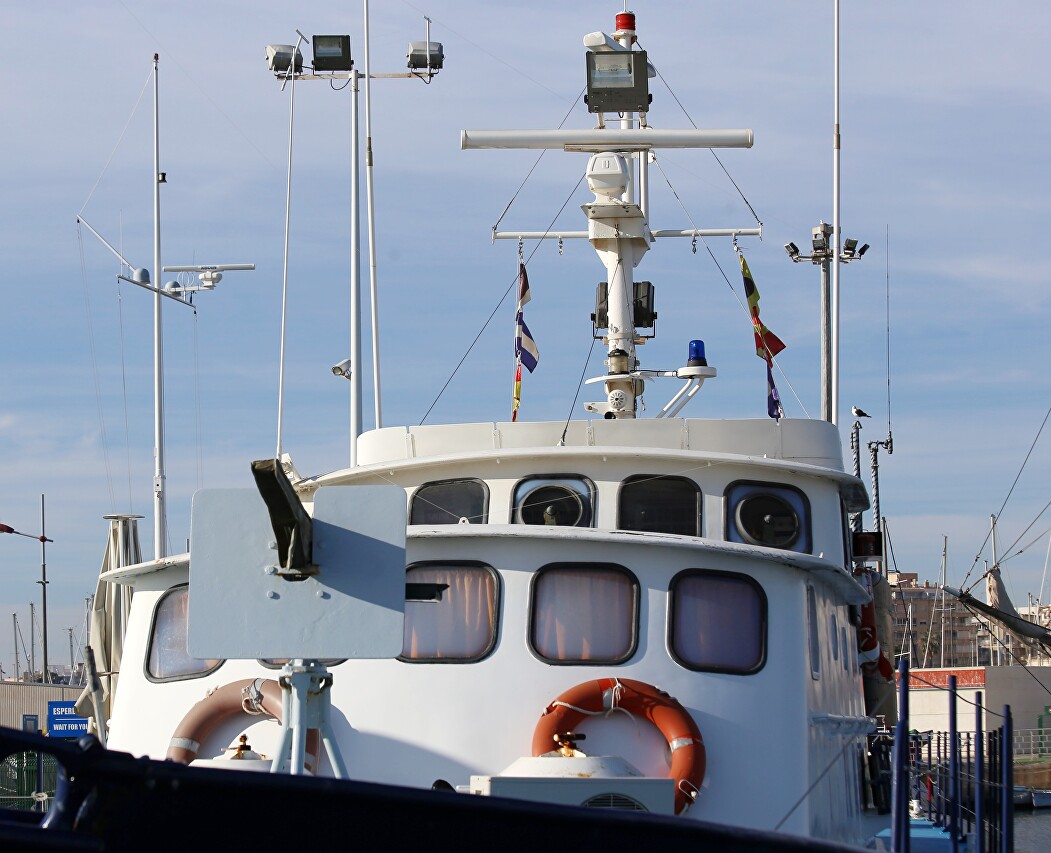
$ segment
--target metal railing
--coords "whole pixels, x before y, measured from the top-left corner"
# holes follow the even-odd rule
[[[975,694],[974,731],[961,732],[957,724],[957,699],[956,678],[950,675],[948,691],[950,731],[944,732],[909,733],[908,728],[908,664],[903,658],[900,665],[899,707],[900,715],[894,741],[892,811],[892,851],[910,851],[910,835],[925,828],[945,833],[954,853],[965,848],[978,853],[998,851],[1009,853],[1013,850],[1013,815],[1014,809],[1013,760],[1015,740],[1009,706],[1004,705],[1000,727],[985,731],[981,691]],[[921,828],[911,818],[927,819]]]

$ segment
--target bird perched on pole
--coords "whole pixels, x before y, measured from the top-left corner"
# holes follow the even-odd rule
[[[852,406],[851,411],[854,417],[859,418],[866,418],[870,417],[869,415],[857,406]]]

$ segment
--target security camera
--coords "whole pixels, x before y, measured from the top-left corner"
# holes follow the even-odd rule
[[[352,371],[350,358],[346,358],[331,367],[333,375],[340,376],[350,379]]]

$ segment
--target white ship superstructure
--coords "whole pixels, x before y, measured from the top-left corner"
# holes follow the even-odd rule
[[[861,767],[870,719],[865,715],[854,630],[868,595],[852,575],[847,514],[869,506],[863,484],[843,470],[839,431],[826,421],[785,419],[723,420],[673,417],[714,372],[695,345],[683,369],[646,371],[636,354],[635,267],[655,241],[639,189],[648,150],[661,145],[749,145],[751,131],[653,131],[633,115],[599,129],[547,135],[464,133],[464,147],[551,146],[589,152],[588,179],[596,200],[584,206],[587,234],[607,272],[606,375],[594,378],[604,399],[587,405],[592,421],[487,423],[382,428],[359,436],[355,467],[316,477],[288,476],[308,513],[327,491],[374,485],[403,489],[406,509],[404,629],[397,657],[322,661],[331,674],[331,729],[350,778],[421,788],[444,787],[570,802],[637,807],[699,820],[861,843]],[[245,735],[252,754],[274,758],[282,748],[274,688],[284,661],[197,659],[187,652],[188,608],[195,589],[194,553],[111,570],[102,579],[134,590],[109,726],[109,747],[150,756],[211,762]],[[647,66],[633,59],[634,16],[623,15],[614,39],[588,37],[608,76]],[[562,757],[539,759],[547,774],[519,760],[548,751],[533,741],[545,711],[566,716],[586,739],[561,738]],[[637,396],[648,382],[679,382],[680,393],[658,418],[639,418]],[[326,752],[308,738],[307,749],[317,774],[334,773]],[[584,772],[581,754],[611,757],[613,771]],[[568,698],[591,692],[603,708],[577,708]],[[268,763],[246,758],[226,765],[261,768]],[[231,600],[255,594],[229,585]],[[227,693],[240,697],[232,707],[217,707]],[[637,681],[653,692],[645,699],[630,686]],[[232,626],[239,619],[236,603],[227,610]],[[681,723],[691,734],[668,734]],[[646,788],[636,780],[667,780]]]

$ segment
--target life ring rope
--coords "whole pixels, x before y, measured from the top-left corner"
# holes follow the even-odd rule
[[[650,684],[620,678],[605,678],[579,684],[561,694],[545,708],[533,733],[533,756],[540,756],[552,751],[552,742],[559,734],[571,730],[586,717],[609,716],[621,710],[637,722],[641,716],[656,727],[664,737],[671,755],[669,777],[675,780],[675,813],[680,814],[697,799],[704,776],[706,761],[705,747],[701,733],[689,712],[674,698]]]

